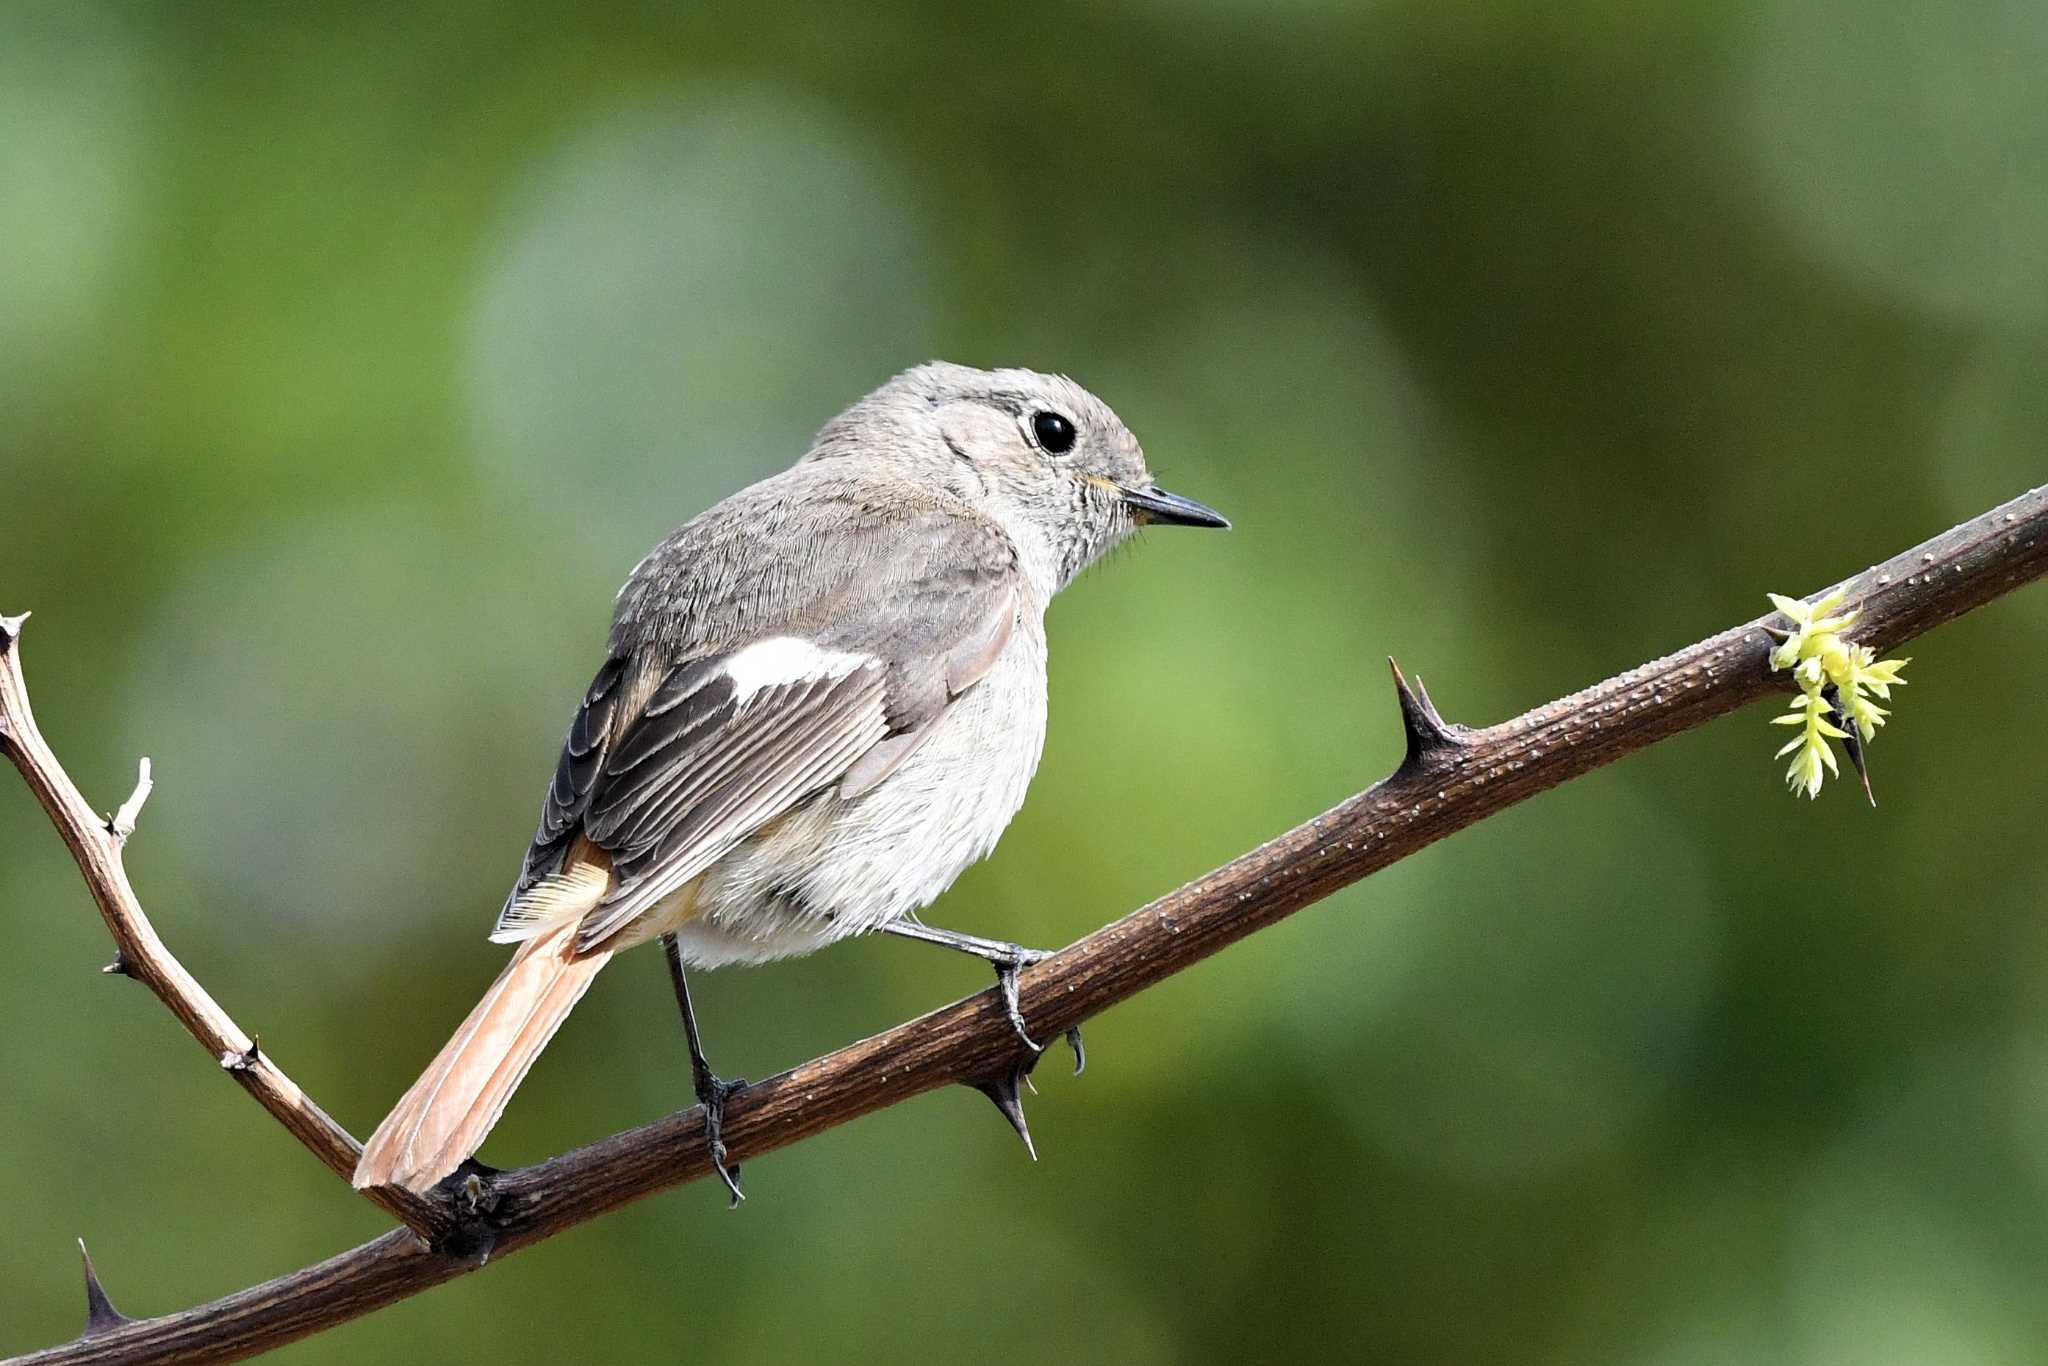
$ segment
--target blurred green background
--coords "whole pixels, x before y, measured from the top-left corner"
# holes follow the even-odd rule
[[[1399,754],[1384,655],[1420,672],[1454,719],[1492,722],[1822,585],[2042,481],[2048,406],[2048,10],[2034,0],[1817,6],[1791,0],[1037,4],[194,5],[10,1],[0,8],[0,610],[36,609],[24,653],[43,728],[88,794],[111,808],[147,752],[160,782],[128,862],[163,935],[231,1011],[336,1117],[365,1133],[498,970],[485,940],[624,573],[669,526],[792,459],[822,420],[900,368],[930,357],[1068,371],[1119,408],[1168,484],[1230,512],[1230,535],[1157,534],[1079,583],[1054,609],[1052,738],[1030,802],[1000,849],[932,913],[957,928],[1056,946],[1366,785]],[[1812,805],[1784,796],[1765,710],[1749,711],[1497,817],[1098,1020],[1084,1081],[1047,1068],[1034,1167],[979,1096],[935,1094],[750,1165],[745,1209],[690,1186],[282,1354],[290,1362],[1273,1361],[2048,1362],[2048,842],[2043,835],[2048,596],[2034,589],[1924,640],[1874,765],[1882,809],[1837,786]],[[69,1338],[83,1315],[71,1239],[83,1233],[127,1313],[170,1311],[328,1255],[384,1227],[235,1090],[143,990],[96,975],[109,944],[60,844],[12,774],[0,781],[0,1352]],[[699,1006],[720,1068],[760,1077],[984,985],[974,964],[888,941],[702,979]],[[658,954],[616,964],[535,1071],[483,1156],[528,1162],[689,1102],[688,1075]]]

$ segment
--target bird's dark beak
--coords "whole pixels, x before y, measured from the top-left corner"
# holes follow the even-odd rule
[[[1227,519],[1212,509],[1191,499],[1155,487],[1148,489],[1120,489],[1121,497],[1137,523],[1144,525],[1159,524],[1226,529],[1231,525]]]

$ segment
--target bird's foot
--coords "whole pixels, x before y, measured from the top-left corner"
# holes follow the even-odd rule
[[[1015,948],[1009,955],[991,958],[990,962],[995,972],[1005,1013],[1016,1035],[1035,1056],[1045,1048],[1030,1036],[1022,1014],[1019,999],[1018,977],[1021,970],[1051,956],[1045,951]]]
[[[1052,957],[1052,951],[1027,949],[1013,946],[1010,954],[989,959],[998,978],[998,985],[1007,1018],[1019,1039],[1034,1055],[1043,1053],[1045,1046],[1035,1041],[1028,1031],[1019,1002],[1018,975],[1021,970]],[[1063,1033],[1075,1057],[1074,1074],[1078,1076],[1085,1070],[1085,1052],[1079,1027],[1074,1025]],[[1027,1072],[1025,1082],[1029,1085]]]
[[[1016,1036],[1036,1059],[1045,1047],[1034,1040],[1028,1031],[1019,1002],[1018,976],[1021,970],[1054,956],[1051,951],[1028,949],[1012,943],[925,925],[914,916],[905,916],[881,926],[881,931],[968,953],[989,963],[994,969],[1005,1014]],[[1075,1074],[1080,1075],[1086,1063],[1078,1028],[1070,1028],[1064,1033],[1075,1056]]]
[[[694,1077],[696,1096],[705,1113],[706,1145],[715,1170],[729,1192],[729,1208],[736,1209],[745,1197],[740,1184],[740,1165],[727,1163],[727,1150],[722,1138],[725,1105],[729,1098],[746,1088],[749,1083],[744,1079],[726,1081],[709,1072],[707,1067]]]

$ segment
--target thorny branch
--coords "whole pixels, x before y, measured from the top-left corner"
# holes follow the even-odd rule
[[[0,748],[19,770],[72,853],[114,940],[115,956],[102,971],[134,978],[150,988],[215,1060],[307,1149],[346,1183],[361,1146],[297,1086],[224,1011],[161,942],[127,879],[122,854],[154,786],[148,758],[141,759],[135,789],[110,817],[97,814],[66,773],[37,728],[20,664],[18,640],[29,613],[0,618]],[[444,1212],[401,1191],[366,1192],[367,1196],[407,1226],[427,1237],[439,1236],[450,1226]]]
[[[1769,618],[1759,618],[1495,726],[1477,730],[1444,722],[1424,690],[1393,674],[1408,750],[1397,771],[1364,792],[1081,940],[1022,974],[1020,1005],[1038,1031],[1064,1031],[1236,941],[1499,810],[1787,687],[1767,669]],[[319,1264],[192,1309],[140,1320],[118,1314],[86,1262],[90,1319],[79,1340],[6,1363],[221,1362],[243,1358],[368,1313],[650,1194],[709,1174],[701,1110],[692,1108],[524,1169],[454,1176],[435,1199],[403,1203],[393,1191],[372,1194],[407,1226]],[[148,790],[148,774],[111,822],[94,815],[35,730],[18,665],[19,618],[0,618],[0,747],[26,777],[76,858],[118,946],[113,968],[144,981],[246,1090],[345,1182],[355,1160],[356,1142],[291,1083],[166,951],[140,910],[121,866],[121,845]],[[994,992],[984,992],[747,1088],[728,1104],[723,1137],[733,1161],[747,1160],[949,1083],[976,1086],[1012,1114],[1017,1086],[1029,1064]],[[1863,573],[1846,585],[1862,613],[1853,636],[1885,652],[2048,572],[2048,486],[2043,486]]]

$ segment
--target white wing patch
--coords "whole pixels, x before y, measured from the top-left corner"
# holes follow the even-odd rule
[[[762,639],[732,654],[723,667],[735,686],[738,702],[742,705],[763,689],[782,684],[845,677],[855,669],[874,661],[870,656],[826,649],[799,637],[781,636]]]

